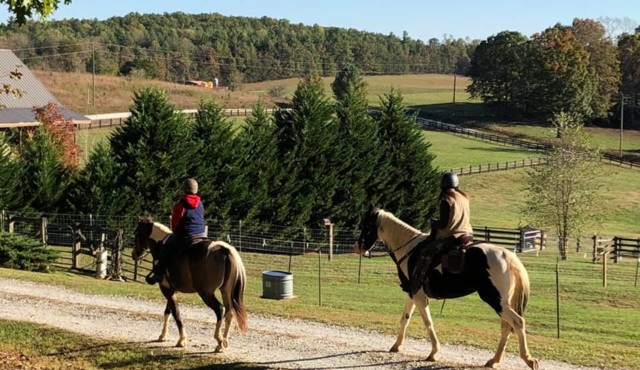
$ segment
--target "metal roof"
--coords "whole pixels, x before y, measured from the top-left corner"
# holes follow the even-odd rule
[[[60,113],[66,118],[71,120],[76,124],[87,124],[91,122],[87,117],[72,111],[63,106],[59,102],[20,60],[11,50],[5,49],[0,49],[0,85],[9,84],[23,92],[22,97],[16,97],[8,94],[0,93],[0,104],[5,106],[0,112],[0,128],[35,126],[40,124],[36,119],[33,110],[36,107],[41,107],[51,103],[55,103]],[[9,78],[9,73],[17,69],[23,76],[18,80],[13,80]]]

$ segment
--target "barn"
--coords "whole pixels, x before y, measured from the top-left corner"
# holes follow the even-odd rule
[[[66,118],[70,120],[76,125],[87,124],[91,123],[90,119],[82,115],[72,111],[62,105],[46,88],[12,51],[7,49],[0,49],[0,86],[3,90],[0,94],[0,129],[19,128],[31,127],[41,125],[35,118],[34,108],[42,107],[50,103],[54,103],[58,106],[58,111]],[[6,93],[8,85],[22,92],[21,97]],[[18,71],[22,76],[16,80],[10,78],[12,71]]]

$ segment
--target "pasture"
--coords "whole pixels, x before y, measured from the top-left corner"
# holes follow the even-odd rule
[[[180,109],[195,109],[201,99],[214,97],[219,104],[226,108],[250,108],[261,98],[267,107],[275,107],[277,102],[288,102],[301,79],[296,78],[244,84],[239,91],[231,91],[223,89],[214,90],[162,81],[99,75],[95,77],[95,105],[92,105],[93,93],[93,79],[91,74],[83,73],[68,73],[34,70],[36,76],[62,104],[81,114],[90,114],[124,112],[128,111],[134,91],[150,86],[158,87],[166,91],[170,102]],[[406,106],[421,106],[424,111],[450,110],[453,99],[453,75],[424,74],[424,75],[376,76],[364,76],[368,86],[368,98],[371,105],[378,106],[380,96],[390,92],[392,88],[402,93]],[[459,110],[464,110],[465,105],[477,110],[479,101],[471,102],[465,90],[470,82],[468,78],[460,76],[456,78],[456,102]],[[335,77],[323,77],[323,81],[328,95],[332,95],[330,84],[334,81]],[[274,97],[269,94],[270,89],[278,89],[282,91],[281,96]]]
[[[560,339],[557,338],[555,276],[557,252],[552,246],[538,255],[530,254],[520,255],[531,276],[532,292],[526,314],[530,348],[534,356],[588,366],[603,366],[609,369],[639,369],[636,344],[640,339],[640,332],[632,330],[640,319],[638,287],[634,287],[635,262],[628,259],[609,267],[609,287],[602,288],[600,265],[593,264],[581,254],[570,254],[569,260],[559,262],[560,290]],[[295,256],[290,261],[288,256],[242,253],[248,276],[248,285],[245,294],[245,302],[250,313],[293,317],[395,334],[405,295],[399,289],[394,265],[388,257],[367,259],[351,255],[338,255],[332,262],[315,254]],[[499,322],[494,312],[476,296],[447,301],[441,314],[442,301],[431,301],[436,331],[444,344],[467,344],[490,350],[495,348],[499,334]],[[0,276],[63,286],[76,291],[93,294],[137,297],[161,302],[161,296],[157,288],[137,283],[121,283],[95,280],[89,277],[68,274],[63,271],[46,274],[0,269]],[[261,275],[264,270],[287,270],[291,261],[296,299],[279,301],[261,299],[262,288]],[[417,313],[407,331],[410,336],[424,339],[425,356],[429,345]],[[191,295],[180,295],[180,301],[200,305],[199,297]],[[514,339],[506,349],[511,353],[518,351]],[[387,350],[393,343],[380,343],[380,350]],[[358,284],[358,270],[361,262],[361,278]],[[319,267],[321,271],[320,281],[318,275]],[[322,288],[319,296],[319,281]]]

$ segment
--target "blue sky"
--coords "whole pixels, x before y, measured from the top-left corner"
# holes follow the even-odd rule
[[[181,11],[187,13],[218,13],[231,16],[268,17],[288,20],[293,23],[350,28],[386,34],[393,33],[399,36],[406,30],[413,39],[427,40],[431,38],[441,39],[445,34],[458,38],[484,39],[503,30],[518,31],[528,36],[559,23],[569,25],[574,18],[587,18],[596,19],[600,17],[627,18],[640,23],[640,0],[456,0],[452,1],[414,0],[317,0],[313,1],[301,0],[90,0],[73,0],[71,5],[62,5],[54,15],[52,19],[75,18],[91,18],[104,19],[114,16],[122,16],[131,12],[148,13],[159,13]],[[6,8],[0,10],[0,21],[7,22]]]

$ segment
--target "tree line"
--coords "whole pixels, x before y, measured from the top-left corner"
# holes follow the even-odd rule
[[[28,133],[20,145],[9,135],[4,135],[0,160],[0,209],[56,213],[70,212],[100,215],[134,215],[149,214],[165,218],[180,194],[180,183],[189,176],[197,179],[208,217],[225,221],[246,220],[248,224],[317,227],[325,217],[340,225],[355,226],[369,205],[386,206],[416,225],[424,225],[435,210],[439,173],[432,165],[433,156],[415,124],[415,117],[408,115],[400,93],[392,91],[382,97],[379,111],[372,113],[367,106],[366,85],[356,68],[347,68],[338,74],[332,85],[333,97],[325,91],[319,77],[311,75],[302,80],[295,91],[290,109],[277,111],[272,117],[260,102],[241,127],[237,128],[224,116],[222,108],[213,100],[203,100],[194,119],[175,110],[162,90],[147,88],[136,93],[130,110],[131,115],[110,137],[108,143],[98,144],[92,151],[85,166],[79,166],[76,157],[64,154],[77,151],[62,140],[66,135],[56,135],[62,122],[51,114],[44,115],[43,125]]]
[[[633,34],[623,33],[615,40],[609,37],[603,24],[589,19],[575,19],[570,26],[558,24],[530,37],[511,31],[504,31],[481,42],[474,52],[469,73],[473,83],[467,88],[473,98],[479,98],[492,107],[503,118],[532,117],[549,120],[560,111],[577,115],[592,122],[605,121],[617,117],[621,94],[634,95],[640,93],[640,79],[637,71],[640,64],[640,27]]]
[[[368,74],[445,73],[466,73],[476,42],[448,37],[439,40],[434,37],[426,42],[413,39],[405,31],[402,36],[388,35],[335,27],[309,26],[266,17],[256,18],[203,14],[192,15],[179,13],[151,14],[131,13],[123,17],[113,17],[106,20],[76,19],[42,22],[29,21],[21,25],[11,23],[0,26],[0,45],[13,50],[29,66],[71,72],[95,72],[100,74],[134,76],[173,81],[188,79],[212,80],[217,77],[223,84],[233,87],[242,83],[296,77],[311,73],[332,76],[349,64],[354,64]]]

